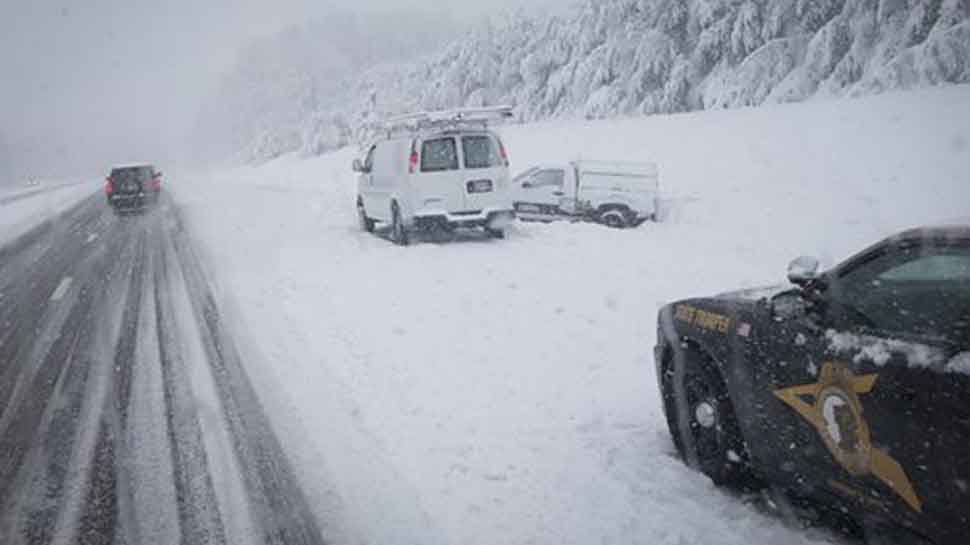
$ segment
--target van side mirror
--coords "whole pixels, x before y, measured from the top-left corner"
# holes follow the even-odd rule
[[[817,279],[820,266],[819,260],[813,257],[803,256],[792,261],[788,267],[788,280],[793,284],[802,287]]]
[[[354,172],[361,173],[365,172],[364,166],[360,159],[359,158],[355,159],[354,158],[352,165],[352,169]]]
[[[530,189],[534,187],[533,183],[529,181],[526,181],[522,183],[521,187],[525,189]]]

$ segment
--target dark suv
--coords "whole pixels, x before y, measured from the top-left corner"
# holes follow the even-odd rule
[[[141,210],[158,202],[161,190],[161,172],[157,171],[152,165],[131,165],[114,167],[105,182],[105,191],[108,203],[113,206],[119,212]]]

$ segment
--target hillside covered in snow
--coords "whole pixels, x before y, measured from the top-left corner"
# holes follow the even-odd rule
[[[515,106],[520,121],[576,117],[595,118],[677,112],[799,101],[818,96],[861,96],[885,91],[970,81],[970,0],[585,0],[565,12],[538,16],[510,15],[478,27],[418,61],[382,62],[363,71],[353,71],[323,100],[314,99],[305,79],[256,77],[237,84],[256,89],[287,89],[275,100],[260,102],[262,112],[292,109],[293,101],[302,104],[297,115],[281,116],[252,129],[234,132],[237,158],[259,161],[297,150],[312,155],[360,140],[362,127],[389,114],[415,110],[508,103]],[[380,37],[394,40],[398,33],[390,31]],[[231,112],[245,112],[252,108],[234,107]],[[250,66],[244,58],[240,71]]]
[[[486,241],[475,233],[458,234],[453,242],[418,242],[405,249],[357,228],[352,147],[305,160],[292,154],[269,163],[174,175],[170,189],[214,281],[223,315],[243,339],[248,371],[321,519],[344,521],[351,544],[714,545],[847,545],[816,530],[805,531],[714,485],[678,460],[662,412],[653,357],[657,309],[676,300],[784,282],[787,262],[799,255],[814,255],[830,266],[886,236],[913,226],[949,223],[968,214],[970,143],[970,84],[869,97],[631,119],[552,121],[499,128],[515,171],[579,155],[658,162],[666,211],[664,221],[621,232],[586,223],[516,223],[505,241]],[[335,503],[342,505],[339,518],[324,510]]]
[[[252,43],[241,51],[236,65],[222,77],[220,84],[202,106],[193,136],[192,146],[195,159],[230,158],[245,162],[270,158],[283,153],[304,149],[309,140],[303,137],[307,121],[321,110],[341,110],[351,103],[348,83],[365,68],[380,62],[402,62],[436,49],[453,37],[454,24],[447,14],[402,13],[361,15],[337,12],[322,20],[312,20]],[[430,30],[419,33],[402,33],[400,28],[425,28]],[[337,130],[345,131],[347,127],[337,126]]]

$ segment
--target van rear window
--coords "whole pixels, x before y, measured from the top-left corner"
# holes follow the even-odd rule
[[[488,135],[473,135],[462,137],[462,144],[464,155],[464,160],[465,168],[472,169],[492,168],[496,167],[503,166],[503,162],[493,138]]]
[[[452,170],[458,170],[458,158],[455,139],[451,137],[424,141],[422,145],[421,160],[421,172],[434,172]]]

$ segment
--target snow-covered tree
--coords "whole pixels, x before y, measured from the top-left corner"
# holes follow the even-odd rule
[[[246,112],[244,120],[235,121],[243,138],[232,143],[260,155],[299,150],[316,154],[372,134],[368,128],[384,116],[407,111],[505,103],[514,106],[519,121],[564,117],[596,118],[742,106],[807,99],[817,95],[836,96],[864,94],[899,88],[970,81],[970,0],[584,0],[565,12],[531,17],[512,15],[490,21],[426,57],[406,62],[386,62],[342,79],[319,78],[309,65],[300,64],[293,70],[264,66],[234,85],[248,88],[244,105],[228,101],[223,106],[233,112]],[[284,102],[285,106],[261,107]]]

